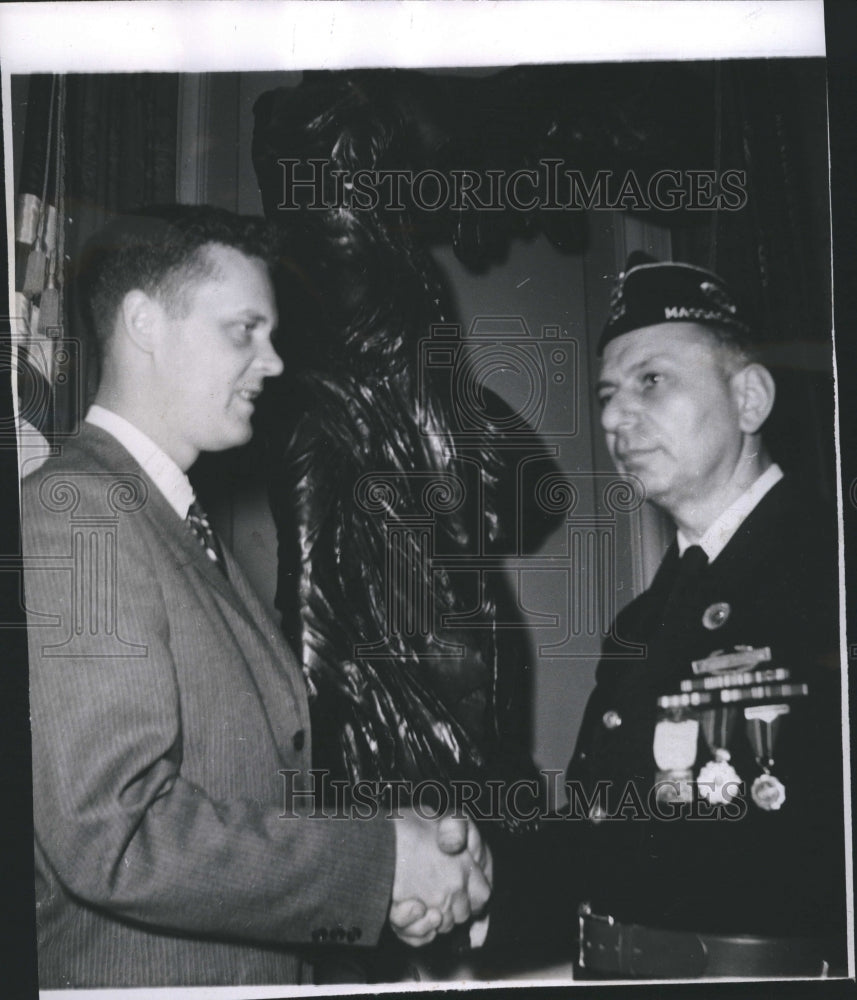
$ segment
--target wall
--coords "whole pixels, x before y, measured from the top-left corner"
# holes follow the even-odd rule
[[[545,360],[547,405],[539,428],[542,444],[555,452],[557,466],[578,493],[576,507],[535,553],[507,561],[509,577],[519,593],[522,615],[531,621],[530,636],[533,676],[533,753],[540,767],[564,770],[571,755],[603,639],[615,612],[649,583],[669,538],[658,515],[646,509],[614,517],[604,499],[604,486],[615,480],[598,421],[592,390],[599,365],[593,346],[607,312],[611,280],[632,248],[669,257],[668,232],[612,212],[589,213],[587,250],[581,255],[563,255],[543,237],[513,243],[507,261],[482,275],[471,275],[457,260],[450,246],[434,253],[454,289],[457,313],[465,331],[478,317],[521,316],[534,340],[554,326],[576,346],[561,366],[550,363],[553,341],[541,340]],[[522,404],[521,377],[510,373],[495,376],[488,384],[514,407]],[[605,566],[594,546],[609,545]]]

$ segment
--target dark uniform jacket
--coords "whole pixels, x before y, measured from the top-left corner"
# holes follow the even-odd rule
[[[845,927],[836,516],[804,499],[783,479],[764,496],[715,560],[690,581],[675,582],[680,568],[677,545],[670,547],[650,588],[619,613],[604,650],[568,774],[571,803],[568,815],[542,823],[541,832],[506,855],[495,852],[496,878],[489,943],[503,953],[516,945],[571,957],[574,951],[577,905],[588,900],[594,912],[622,922],[711,933],[832,938]],[[741,646],[770,649],[770,659],[747,672],[786,670],[788,688],[743,682],[710,691],[737,690],[744,701],[728,702],[717,718],[717,740],[741,781],[733,801],[714,807],[694,790],[692,802],[671,807],[654,798],[659,769],[653,749],[661,696],[681,694],[681,680],[701,682],[691,663]],[[752,800],[752,783],[762,772],[745,706],[787,704],[789,711],[779,716],[766,765],[786,791],[779,809],[762,809]],[[700,724],[692,780],[713,756]],[[804,690],[807,695],[782,697],[782,691]],[[697,717],[710,706],[694,706]]]
[[[575,846],[583,861],[575,891],[590,900],[593,910],[622,921],[711,932],[806,936],[826,934],[843,925],[843,851],[837,549],[835,515],[810,505],[783,479],[766,494],[719,555],[693,578],[676,582],[680,567],[677,546],[671,546],[649,590],[618,615],[613,636],[606,643],[569,772],[573,808],[591,815],[568,822],[583,828]],[[659,697],[681,693],[681,681],[694,678],[696,691],[712,695],[712,703],[688,707],[701,723],[693,776],[696,780],[717,746],[729,752],[729,763],[742,781],[733,800],[716,808],[698,794],[680,810],[658,805],[653,789],[662,772],[653,751],[657,721],[670,713],[657,707]],[[770,649],[770,659],[742,672],[741,679],[704,681],[691,665],[716,653],[743,647]],[[762,808],[753,800],[752,787],[765,765],[781,784],[786,794],[778,808]],[[747,706],[787,705],[772,728],[744,717]],[[627,642],[644,646],[643,656],[628,656]],[[594,795],[599,782],[604,782],[601,799]],[[757,683],[747,684],[747,675],[756,672]]]

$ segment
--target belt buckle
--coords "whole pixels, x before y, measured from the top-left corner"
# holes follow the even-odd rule
[[[585,954],[585,926],[587,920],[595,921],[603,923],[607,926],[612,927],[615,922],[612,916],[593,913],[590,902],[585,902],[580,904],[578,909],[579,931],[579,941],[578,964],[581,969],[586,969]]]

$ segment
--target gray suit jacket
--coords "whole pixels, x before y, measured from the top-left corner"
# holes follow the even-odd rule
[[[297,982],[305,978],[295,946],[324,940],[375,943],[386,918],[394,863],[394,829],[382,818],[360,821],[287,816],[301,804],[285,803],[282,769],[307,771],[311,757],[308,705],[302,674],[293,656],[228,552],[228,581],[208,558],[192,533],[125,449],[106,432],[85,424],[79,437],[23,483],[23,529],[30,654],[40,984],[42,988]]]

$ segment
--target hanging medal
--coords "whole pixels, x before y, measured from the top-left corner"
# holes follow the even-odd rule
[[[712,805],[718,805],[731,802],[740,792],[741,779],[731,763],[731,755],[727,747],[730,741],[737,713],[734,708],[719,707],[702,713],[700,722],[704,737],[711,753],[712,757],[700,770],[697,779],[698,794]]]
[[[786,704],[748,706],[744,710],[744,716],[747,721],[747,732],[762,772],[754,781],[751,787],[751,797],[755,805],[764,811],[778,811],[786,800],[786,790],[784,784],[772,772],[775,763],[773,753],[782,717],[790,712],[790,707]]]
[[[658,802],[692,802],[692,768],[696,758],[699,726],[698,719],[678,711],[667,712],[656,724],[653,743],[653,755],[658,768],[656,775],[656,798]]]

